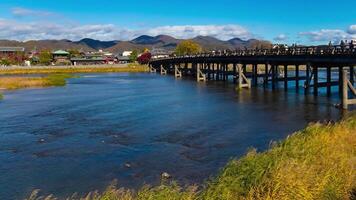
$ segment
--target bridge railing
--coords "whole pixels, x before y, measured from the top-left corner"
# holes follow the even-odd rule
[[[310,46],[292,46],[288,47],[282,46],[277,46],[273,48],[269,49],[255,49],[221,50],[201,53],[192,55],[174,56],[168,58],[158,59],[155,60],[160,60],[176,58],[188,58],[211,57],[219,57],[240,56],[238,57],[245,56],[283,56],[281,55],[288,56],[299,56],[314,55],[318,56],[329,55],[327,56],[334,55],[341,55],[356,56],[356,50],[354,42],[347,43],[349,44],[342,43],[339,45]]]

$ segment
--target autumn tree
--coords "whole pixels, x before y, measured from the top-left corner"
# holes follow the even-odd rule
[[[143,53],[139,58],[138,56],[137,61],[141,64],[148,64],[151,59],[152,56],[150,52],[145,52],[147,53]]]
[[[202,50],[201,46],[197,43],[191,40],[185,40],[178,44],[175,51],[177,55],[195,54],[201,52]]]

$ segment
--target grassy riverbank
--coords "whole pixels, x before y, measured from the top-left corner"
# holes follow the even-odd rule
[[[129,65],[111,66],[61,66],[63,67],[57,66],[35,67],[18,67],[0,68],[0,75],[4,75],[25,74],[39,74],[60,73],[64,74],[75,73],[100,73],[123,72],[148,72],[148,68],[146,65],[132,64],[127,64]]]
[[[41,87],[60,86],[64,86],[66,83],[66,79],[74,77],[74,76],[67,74],[52,74],[47,76],[41,77],[0,77],[0,88],[8,90],[12,90],[26,88],[37,88]]]
[[[57,86],[62,86],[66,85],[66,79],[75,77],[75,76],[68,74],[52,74],[42,77],[0,77],[0,89],[13,90],[27,88],[39,88]],[[4,98],[3,94],[0,93],[0,100]]]
[[[182,188],[173,183],[152,187],[146,186],[137,192],[122,188],[111,186],[103,193],[93,192],[87,195],[85,199],[99,200],[103,199],[108,200],[132,200],[136,199],[143,200],[198,200],[202,199],[209,200],[258,199],[352,199],[356,189],[356,114],[354,113],[338,123],[322,124],[318,123],[310,125],[305,129],[295,133],[282,142],[274,143],[268,151],[258,153],[254,150],[249,151],[246,156],[239,159],[234,159],[230,161],[217,177],[209,181],[203,187],[186,187]],[[35,191],[30,199],[41,199]],[[79,199],[75,197],[71,199]]]

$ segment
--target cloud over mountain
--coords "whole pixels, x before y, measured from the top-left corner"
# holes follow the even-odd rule
[[[204,36],[211,36],[225,40],[237,37],[244,39],[249,39],[253,36],[248,30],[238,25],[199,25],[195,26],[191,25],[181,26],[161,26],[152,28],[135,30],[125,28],[121,28],[112,24],[91,24],[87,25],[75,24],[60,24],[43,21],[39,22],[22,22],[14,20],[0,19],[0,38],[4,39],[25,40],[57,39],[78,40],[84,38],[91,38],[101,40],[129,40],[144,34],[153,36],[162,34],[169,35],[182,39],[191,38],[201,35]],[[31,11],[21,11],[22,15]],[[20,11],[17,11],[19,15]]]
[[[333,29],[322,29],[317,31],[303,32],[299,33],[300,36],[305,37],[311,41],[314,42],[328,42],[326,41],[338,42],[341,40],[347,40],[356,39],[356,25],[351,25],[347,30]]]
[[[170,35],[181,39],[192,38],[198,36],[209,36],[217,38],[224,40],[232,39],[237,37],[243,39],[249,39],[253,36],[248,30],[241,26],[237,25],[186,25],[184,26],[163,26],[150,29],[147,30],[147,33],[151,35],[161,35],[159,34]]]

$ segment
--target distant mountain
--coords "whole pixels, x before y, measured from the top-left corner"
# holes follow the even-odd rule
[[[96,40],[88,38],[85,38],[79,41],[73,43],[85,45],[93,49],[97,49],[96,50],[109,48],[117,44],[119,42],[117,41],[104,41]]]
[[[113,54],[118,54],[123,52],[124,51],[130,51],[134,50],[141,51],[145,48],[149,48],[149,46],[138,44],[132,43],[134,42],[126,41],[121,41],[123,42],[119,42],[115,45],[111,47],[106,49],[106,50],[115,53]]]
[[[9,40],[0,40],[0,46],[6,46],[21,47],[25,47],[26,52],[29,52],[36,49],[36,50],[40,51],[41,50],[57,50],[62,49],[66,50],[71,49],[76,49],[84,51],[93,51],[94,49],[86,45],[81,44],[77,44],[69,40],[33,40],[24,42]]]
[[[170,36],[166,35],[159,35],[155,37],[144,35],[141,36],[136,38],[131,41],[131,42],[135,44],[146,45],[159,45],[159,44],[163,45],[172,43],[177,44],[179,40]]]
[[[192,39],[192,40],[200,45],[203,49],[204,50],[216,50],[229,49],[233,49],[233,48],[228,42],[220,40],[216,38],[209,36],[198,36]]]
[[[25,47],[27,52],[36,48],[38,50],[46,49],[55,50],[61,49],[65,50],[72,49],[76,49],[84,51],[93,51],[101,49],[115,53],[115,54],[130,50],[136,50],[140,51],[145,48],[152,49],[154,48],[163,49],[170,51],[174,50],[176,47],[182,40],[166,35],[159,35],[154,37],[146,35],[142,35],[130,41],[103,41],[86,38],[79,41],[61,40],[43,40],[22,42],[9,40],[0,40],[0,46],[18,46]],[[214,37],[208,36],[197,36],[197,37],[190,39],[196,42],[202,47],[204,51],[218,50],[231,49],[229,50],[249,48],[248,49],[259,47],[257,48],[267,48],[271,47],[271,43],[269,41],[257,40],[258,39],[243,40],[239,38],[234,38],[227,41],[220,40]]]

